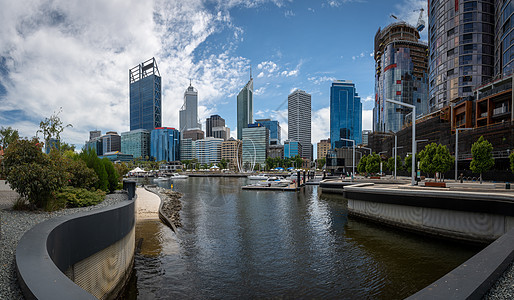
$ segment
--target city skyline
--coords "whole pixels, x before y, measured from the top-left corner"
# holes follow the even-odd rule
[[[63,140],[81,148],[91,130],[124,132],[129,130],[129,88],[126,78],[127,70],[150,57],[156,57],[162,79],[162,126],[179,128],[179,110],[183,102],[183,92],[191,82],[198,90],[198,117],[203,123],[209,115],[218,114],[224,118],[234,137],[236,132],[236,95],[247,80],[251,65],[253,71],[255,95],[254,119],[271,118],[282,123],[282,136],[287,136],[287,106],[282,104],[293,89],[300,88],[312,95],[312,143],[328,137],[329,94],[330,82],[335,79],[352,80],[356,85],[363,99],[365,129],[370,129],[374,87],[373,37],[379,27],[383,27],[394,21],[389,17],[391,13],[414,25],[419,14],[411,11],[426,5],[426,1],[380,1],[370,11],[369,3],[358,1],[323,1],[316,3],[305,1],[277,1],[269,1],[193,2],[183,3],[176,1],[151,4],[127,1],[120,5],[105,1],[92,2],[85,5],[72,1],[66,5],[58,3],[51,5],[36,1],[30,5],[4,2],[1,21],[0,47],[0,126],[14,126],[22,136],[33,137],[40,121],[63,107],[61,117],[64,122],[73,124],[73,128],[67,128],[62,135]],[[334,32],[352,39],[352,47],[343,39],[329,39]],[[300,39],[304,42],[299,49],[294,41]],[[357,31],[352,25],[356,22],[362,23]],[[361,22],[361,15],[369,18],[369,22]]]

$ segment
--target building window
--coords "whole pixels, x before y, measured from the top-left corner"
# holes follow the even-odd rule
[[[447,72],[447,76],[450,76],[454,74],[454,69],[449,70]]]

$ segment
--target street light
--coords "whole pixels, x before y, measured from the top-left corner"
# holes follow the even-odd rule
[[[370,151],[370,155],[372,153],[372,149],[367,147],[361,146],[359,146],[359,148],[364,149],[366,149]]]
[[[458,179],[458,143],[458,135],[460,130],[470,130],[473,128],[457,128],[456,131],[456,137],[455,154],[455,180],[457,183]]]
[[[352,183],[354,181],[355,165],[355,140],[348,139],[344,138],[340,138],[340,140],[347,141],[349,141],[353,143],[353,156],[352,171],[352,175],[351,179]]]
[[[416,109],[415,105],[413,105],[389,99],[385,99],[386,102],[388,102],[399,105],[407,107],[412,109],[412,148],[413,158],[415,157],[416,153],[415,129],[416,121]],[[415,178],[416,174],[415,167],[415,159],[412,159],[411,181],[411,185],[415,186]]]

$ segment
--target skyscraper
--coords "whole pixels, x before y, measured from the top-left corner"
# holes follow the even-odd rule
[[[160,127],[162,118],[161,115],[161,77],[154,57],[129,70],[129,75],[130,113],[130,130],[143,129],[150,131],[157,127]]]
[[[430,13],[428,17],[429,57],[429,111],[433,112],[450,105],[450,103],[473,95],[473,89],[479,86],[493,77],[494,55],[494,0],[474,1],[455,1],[445,0],[443,1],[430,1],[428,9]],[[509,61],[511,57],[500,55]],[[498,61],[498,69],[503,64]],[[509,10],[512,4],[508,3]]]
[[[275,120],[267,119],[257,119],[259,120],[255,120],[255,123],[265,127],[268,128],[269,132],[270,135],[269,140],[270,145],[277,145],[281,144],[281,128],[279,122]]]
[[[237,97],[237,139],[243,139],[243,128],[247,128],[249,124],[253,123],[253,79],[250,75],[250,79],[244,87],[239,93]]]
[[[100,137],[102,141],[102,146],[103,148],[102,153],[106,153],[110,152],[121,151],[121,136],[116,133],[118,132],[110,131],[104,135]]]
[[[201,125],[198,121],[198,93],[196,89],[191,84],[184,93],[184,101],[182,106],[179,112],[179,131],[182,133],[188,130],[201,130]]]
[[[180,159],[180,135],[179,131],[174,128],[160,127],[155,129],[151,133],[151,137],[150,141],[151,149],[150,153],[153,158],[157,161],[176,161]]]
[[[391,131],[396,132],[402,129],[405,121],[411,119],[407,117],[411,110],[399,105],[386,102],[386,99],[393,100],[416,106],[416,115],[420,116],[428,113],[428,44],[419,41],[419,33],[415,27],[403,22],[392,24],[377,32],[375,36],[375,105],[373,111],[373,125],[374,131],[387,132]]]
[[[210,117],[206,119],[206,125],[205,136],[208,137],[212,137],[214,136],[212,130],[213,127],[221,127],[225,126],[225,119],[224,119],[218,115],[211,115]]]
[[[302,90],[297,89],[288,96],[288,139],[291,140],[301,142],[301,157],[303,158],[312,159],[311,130],[311,95]]]
[[[360,98],[356,91],[355,85],[349,81],[338,81],[333,81],[330,91],[330,131],[331,149],[353,146],[351,142],[343,141],[340,139],[343,138],[354,140],[357,145],[362,143],[362,106]]]
[[[512,30],[514,27],[514,22],[511,21],[514,10],[514,3],[510,0],[496,0],[495,11],[495,52],[496,54],[494,68],[494,74],[498,76],[505,76],[513,73],[514,69],[514,47],[510,47],[514,44],[514,34]]]

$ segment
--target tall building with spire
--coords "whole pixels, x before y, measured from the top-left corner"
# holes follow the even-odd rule
[[[182,132],[195,129],[201,130],[201,125],[198,121],[198,93],[196,89],[192,86],[190,81],[190,86],[186,90],[184,94],[184,101],[182,106],[179,112],[179,131]]]
[[[243,128],[247,128],[249,124],[253,123],[253,80],[250,68],[250,79],[244,87],[239,93],[237,97],[237,139],[242,140],[243,136]]]
[[[155,58],[152,58],[134,67],[129,70],[129,84],[130,106],[130,130],[145,129],[150,131],[157,127],[161,127],[162,118],[161,95],[161,79]]]
[[[311,95],[302,90],[297,89],[288,96],[288,140],[293,141],[298,141],[301,145],[301,150],[299,154],[302,158],[312,159],[311,130]]]

